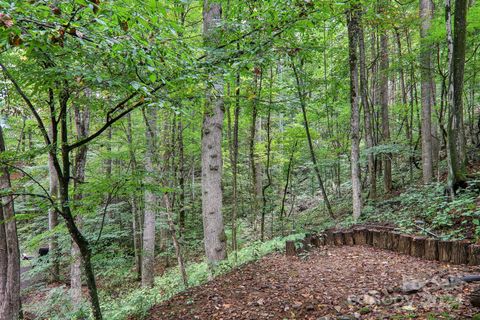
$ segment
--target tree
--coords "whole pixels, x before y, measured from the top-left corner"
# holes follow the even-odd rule
[[[73,169],[74,181],[73,185],[74,189],[74,198],[75,209],[78,213],[83,197],[83,193],[81,189],[82,185],[85,181],[86,167],[88,147],[86,144],[77,149],[77,152],[75,156]],[[79,306],[82,301],[82,291],[81,262],[81,257],[80,250],[77,244],[73,242],[71,251],[72,255],[71,272],[70,270],[71,282],[71,291],[72,301],[75,306]],[[74,106],[74,115],[77,139],[80,140],[89,136],[90,116],[90,112],[88,108],[81,110],[79,106]],[[82,227],[84,221],[80,213],[75,218],[77,226]],[[87,88],[86,92],[86,96],[90,96],[91,92]]]
[[[222,76],[218,69],[219,66],[213,65],[208,76],[202,128],[201,156],[202,168],[202,209],[205,253],[209,263],[214,265],[227,257],[226,244],[227,241],[224,229],[222,210],[223,195],[222,190],[222,136],[224,113],[224,105],[223,94],[224,92]],[[203,33],[205,44],[210,51],[220,40],[220,27],[222,7],[220,3],[212,2],[205,0],[203,6]]]
[[[13,195],[9,195],[11,187],[8,163],[3,162],[0,167],[0,190],[2,193],[0,209],[0,320],[15,320],[20,318],[21,307],[20,294],[20,256],[15,215]],[[6,150],[3,128],[0,125],[0,155],[5,154]]]
[[[359,34],[360,33],[359,26],[359,9],[357,4],[352,4],[347,13],[348,34],[349,44],[350,87],[351,122],[351,169],[352,191],[353,213],[354,219],[358,219],[361,214],[362,205],[361,192],[360,169],[360,96],[358,70],[359,68],[358,56]]]
[[[143,244],[142,257],[142,286],[147,287],[153,286],[154,282],[155,254],[155,232],[156,218],[159,198],[154,188],[156,180],[154,176],[158,173],[156,169],[158,165],[157,157],[158,139],[158,134],[157,111],[154,106],[144,110],[146,144],[145,163],[145,181],[147,186],[144,197],[145,206],[144,211]]]
[[[466,0],[455,0],[454,33],[449,68],[449,77],[450,81],[449,90],[449,111],[447,131],[448,141],[448,178],[447,187],[452,197],[453,197],[457,189],[466,185],[465,168],[465,144],[463,120],[463,97],[464,75],[465,62],[466,40],[467,28],[466,30],[468,4]],[[447,17],[449,17],[450,9],[450,1],[446,0],[446,5]],[[447,37],[451,31],[451,26],[448,25],[449,19],[447,20]]]
[[[433,2],[430,0],[420,0],[420,14],[421,22],[420,33],[421,39],[420,50],[421,86],[422,118],[421,126],[422,132],[422,165],[423,181],[426,185],[431,182],[433,175],[433,168],[432,137],[431,111],[432,107],[432,66],[431,57],[432,47],[429,43],[428,37],[430,28],[431,21],[433,14]]]
[[[379,90],[382,120],[382,133],[383,143],[386,144],[390,143],[390,132],[389,109],[389,83],[388,79],[389,67],[389,57],[388,38],[387,31],[383,30],[380,36],[380,81]],[[383,155],[383,173],[384,189],[387,194],[392,191],[392,171],[391,164],[392,154],[388,152]],[[383,6],[381,10],[385,10]]]

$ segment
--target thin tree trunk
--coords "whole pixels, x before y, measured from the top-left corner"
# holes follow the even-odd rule
[[[386,31],[384,30],[380,36],[380,97],[382,120],[382,136],[384,145],[390,143],[389,107],[389,90],[388,71],[389,67],[388,38]],[[391,165],[392,153],[387,153],[383,155],[383,171],[384,189],[386,193],[390,193],[392,190],[392,171]]]
[[[252,175],[252,192],[253,202],[252,200],[253,207],[252,209],[255,223],[257,220],[257,216],[260,209],[262,176],[260,163],[258,155],[255,149],[256,143],[260,141],[259,135],[261,124],[258,114],[258,105],[259,97],[261,94],[262,89],[263,75],[259,67],[254,67],[254,91],[253,93],[255,96],[252,102],[252,115],[250,127],[249,156]],[[263,226],[261,221],[261,238],[263,238]]]
[[[135,262],[135,267],[138,281],[142,279],[142,238],[143,237],[142,230],[142,223],[140,215],[141,210],[140,209],[138,196],[134,194],[131,198],[132,210],[132,221],[133,239]],[[132,172],[136,172],[138,169],[135,153],[133,141],[132,119],[130,114],[127,114],[127,128],[126,132],[129,150]],[[139,183],[137,180],[135,183]]]
[[[180,245],[176,235],[176,230],[173,218],[172,209],[169,198],[166,192],[163,197],[166,210],[166,218],[169,230],[170,236],[171,236],[179,268],[182,278],[183,283],[186,289],[188,286],[188,279],[182,254]]]
[[[283,191],[279,220],[281,221],[282,235],[284,235],[284,225],[283,221],[285,216],[286,216],[285,211],[285,206],[288,189],[289,188],[291,172],[293,167],[294,157],[298,143],[298,142],[299,141],[295,140],[289,159],[287,170],[285,185]]]
[[[292,67],[295,75],[297,91],[299,98],[303,116],[305,130],[306,132],[311,158],[317,178],[324,202],[326,206],[328,214],[331,218],[335,218],[323,183],[320,172],[319,167],[317,162],[312,139],[310,133],[309,125],[306,110],[306,105],[304,88],[304,84],[299,74],[294,62],[292,60]]]
[[[228,114],[228,119],[229,145],[230,149],[229,152],[232,171],[232,250],[234,251],[235,259],[237,258],[237,227],[238,205],[238,136],[239,126],[240,104],[240,74],[237,73],[235,81],[235,103],[233,125],[233,131],[231,125],[231,113],[229,109]]]
[[[453,42],[451,42],[451,14],[450,1],[446,0],[446,9],[447,41],[451,49],[449,53],[450,70],[449,75],[450,80],[449,91],[449,113],[447,135],[448,133],[448,188],[452,198],[457,188],[465,186],[465,146],[463,122],[463,95],[464,73],[465,58],[466,36],[466,24],[467,4],[467,0],[456,0],[455,5],[454,30],[454,35]]]
[[[82,301],[82,290],[81,267],[81,255],[79,247],[76,243],[72,243],[72,260],[70,273],[71,279],[71,287],[70,291],[72,300],[74,306],[80,306]],[[77,149],[77,153],[75,157],[74,168],[74,206],[78,207],[83,197],[82,190],[80,189],[85,180],[85,173],[88,148],[86,144]],[[74,112],[77,140],[87,137],[89,133],[89,128],[90,116],[88,107],[81,111],[79,107],[75,107]],[[75,217],[77,226],[81,228],[83,223],[81,215]]]
[[[58,237],[55,230],[58,224],[58,213],[55,207],[50,207],[48,212],[49,230],[50,234],[49,241],[49,256],[52,262],[51,277],[52,281],[58,281],[60,272],[59,260],[58,243]],[[55,202],[58,198],[59,194],[59,186],[58,175],[55,168],[52,155],[49,154],[48,158],[49,174],[49,191],[50,195]],[[52,124],[50,128],[50,138],[52,141],[56,141],[58,137],[53,137],[54,133],[56,136],[56,132],[57,131],[53,130],[54,125]]]
[[[178,161],[179,175],[178,180],[180,189],[179,198],[179,206],[180,204],[179,213],[179,228],[180,236],[182,237],[186,231],[186,215],[187,211],[186,209],[187,205],[186,200],[186,187],[185,183],[186,173],[184,150],[183,130],[184,130],[182,115],[180,115],[178,122],[178,137],[177,135],[178,143]]]
[[[421,40],[420,65],[421,71],[421,91],[422,113],[421,132],[422,130],[422,163],[423,181],[426,185],[431,182],[433,177],[433,162],[432,139],[431,108],[432,110],[432,89],[431,85],[432,77],[432,65],[431,58],[432,46],[428,44],[428,39],[432,15],[433,17],[433,2],[430,0],[420,0],[420,10],[421,26],[420,30]]]
[[[220,261],[226,258],[227,254],[226,247],[227,240],[225,235],[222,211],[223,194],[222,189],[222,134],[224,114],[224,87],[222,75],[212,71],[209,76],[210,80],[207,85],[202,132],[201,152],[202,156],[202,210],[204,234],[204,243],[206,255],[210,265],[214,266]],[[220,3],[215,3],[205,0],[203,10],[203,29],[205,44],[210,47],[215,46],[220,40],[220,28],[218,28],[218,22],[222,19],[221,14],[222,8]]]
[[[370,199],[376,199],[376,180],[375,157],[373,152],[374,142],[371,108],[368,98],[368,84],[366,68],[366,60],[364,36],[363,28],[360,25],[359,30],[358,44],[359,42],[359,55],[360,77],[360,87],[361,101],[364,113],[364,119],[365,135],[367,147],[370,151],[368,153],[368,174],[370,191],[369,194]]]
[[[13,197],[14,196],[3,196],[1,200],[0,211],[0,320],[16,320],[20,318],[21,314],[20,285],[20,256]],[[8,167],[3,163],[0,168],[0,192],[8,192],[11,188],[10,177]],[[3,130],[0,125],[0,154],[4,154],[6,150],[5,142],[3,134]]]
[[[272,97],[273,75],[273,71],[271,68],[270,73],[270,90],[268,110],[266,128],[267,134],[266,139],[267,137],[267,145],[266,156],[267,154],[266,167],[267,182],[262,188],[262,203],[261,226],[261,241],[264,241],[265,235],[265,219],[267,207],[267,189],[271,186],[272,182],[270,171],[271,155],[271,141],[272,143],[271,134],[271,117]],[[271,234],[273,237],[273,216],[272,214],[271,230]]]
[[[357,50],[358,46],[360,15],[359,9],[357,5],[352,5],[347,13],[349,48],[350,83],[351,123],[351,169],[352,191],[353,215],[355,220],[360,217],[362,208],[361,189],[360,166],[360,112],[359,101],[360,97],[358,69],[359,66]]]
[[[157,161],[156,160],[156,155],[158,143],[157,112],[156,108],[151,107],[144,111],[149,113],[144,115],[146,129],[146,142],[145,165],[145,180],[146,186],[144,196],[144,215],[143,238],[142,263],[142,287],[152,287],[154,283],[155,251],[155,231],[156,217],[158,206],[158,197],[156,193],[153,189],[156,182],[155,178]]]

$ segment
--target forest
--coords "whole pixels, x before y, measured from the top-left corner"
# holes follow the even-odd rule
[[[434,319],[480,319],[480,288],[476,305],[473,275],[480,272],[480,3],[475,0],[347,0],[0,0],[0,320],[35,319]],[[430,285],[454,277],[465,280],[451,288]],[[403,281],[403,287],[391,304],[384,303]],[[407,275],[423,281],[405,282]]]

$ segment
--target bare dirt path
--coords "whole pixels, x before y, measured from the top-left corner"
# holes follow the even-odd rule
[[[322,319],[465,319],[469,319],[480,311],[471,307],[468,301],[468,294],[479,284],[451,283],[450,278],[468,274],[480,274],[480,267],[456,266],[423,260],[370,247],[352,246],[322,248],[311,252],[305,256],[297,258],[288,258],[280,254],[270,255],[259,261],[252,263],[202,286],[191,289],[162,304],[152,308],[149,319],[219,319]]]

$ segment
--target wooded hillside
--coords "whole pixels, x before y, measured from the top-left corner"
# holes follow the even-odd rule
[[[330,227],[348,227],[357,223],[386,223],[406,233],[475,242],[480,238],[479,164],[480,130],[480,4],[474,0],[367,1],[291,0],[142,0],[58,0],[0,1],[0,199],[0,320],[32,319],[119,319],[147,316],[149,308],[179,292],[283,247],[285,240],[297,240]]]

